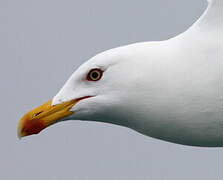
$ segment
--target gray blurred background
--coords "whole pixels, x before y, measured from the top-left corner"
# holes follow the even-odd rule
[[[1,115],[0,122],[0,180],[69,180],[149,180],[222,180],[223,148],[199,148],[176,145],[147,137],[129,129],[113,125],[98,123],[85,123],[77,121],[71,121],[57,124],[47,129],[38,136],[32,136],[21,140],[17,139],[16,130],[18,121],[25,112],[53,97],[76,68],[92,56],[102,51],[118,46],[141,41],[161,40],[170,38],[186,30],[203,12],[207,6],[206,0],[132,0],[113,0],[109,1],[101,0],[19,0],[0,0],[0,103]]]

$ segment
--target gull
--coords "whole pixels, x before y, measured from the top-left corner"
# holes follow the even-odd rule
[[[71,76],[59,92],[53,98],[53,99],[24,115],[21,119],[18,126],[18,136],[21,137],[37,134],[47,127],[58,122],[70,120],[96,121],[106,123],[110,123],[130,128],[142,134],[169,142],[191,146],[214,147],[223,147],[223,0],[208,0],[209,5],[207,9],[197,22],[192,25],[187,31],[173,38],[162,41],[147,42],[137,43],[108,50],[93,57],[78,68]]]

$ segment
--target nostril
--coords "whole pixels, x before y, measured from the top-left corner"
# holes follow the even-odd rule
[[[41,111],[32,115],[34,116],[32,117],[35,117],[41,114],[43,111]]]

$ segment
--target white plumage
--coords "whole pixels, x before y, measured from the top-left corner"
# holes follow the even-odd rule
[[[204,14],[192,27],[182,34],[169,40],[158,42],[150,42],[138,43],[109,50],[97,55],[89,60],[76,70],[53,100],[53,105],[58,104],[83,97],[90,97],[82,100],[72,107],[73,114],[68,117],[64,118],[64,120],[72,119],[91,120],[116,124],[131,128],[145,135],[176,143],[195,146],[223,146],[223,36],[223,0],[213,0],[209,2],[209,6]],[[104,71],[103,76],[99,81],[87,81],[85,76],[93,69],[100,69]]]

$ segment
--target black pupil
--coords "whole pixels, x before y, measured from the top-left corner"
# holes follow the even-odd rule
[[[97,79],[99,77],[99,73],[97,72],[92,72],[92,75],[91,75],[93,79]]]

